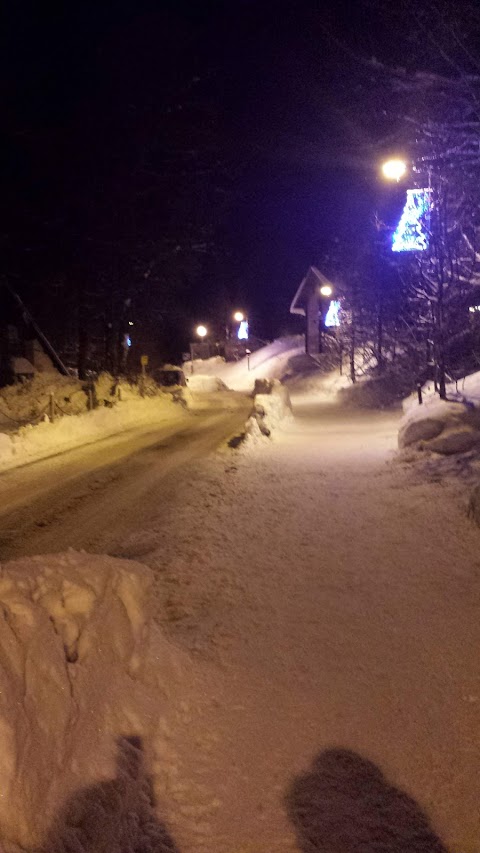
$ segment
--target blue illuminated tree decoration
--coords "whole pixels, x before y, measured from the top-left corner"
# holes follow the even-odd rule
[[[241,320],[238,331],[237,336],[239,340],[248,340],[249,335],[248,322],[247,320]]]
[[[407,198],[401,218],[392,238],[392,251],[396,252],[413,251],[425,251],[428,247],[429,216],[431,208],[431,191],[427,189],[408,189]]]
[[[329,306],[327,313],[325,317],[325,327],[336,327],[340,326],[340,312],[341,304],[339,300],[331,300]]]

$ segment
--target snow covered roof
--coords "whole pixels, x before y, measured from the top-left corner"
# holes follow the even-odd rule
[[[295,294],[290,307],[290,313],[306,316],[306,306],[310,292],[316,287],[327,285],[331,286],[331,282],[315,267],[311,266],[308,270],[298,289]]]

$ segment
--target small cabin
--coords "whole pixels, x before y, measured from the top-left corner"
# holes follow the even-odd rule
[[[321,331],[326,304],[330,302],[329,298],[333,291],[333,286],[329,279],[325,276],[315,267],[311,266],[296,292],[290,307],[290,313],[305,316],[306,320],[306,353],[314,357],[322,351],[322,340]]]

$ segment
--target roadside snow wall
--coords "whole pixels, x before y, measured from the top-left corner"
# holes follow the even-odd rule
[[[4,470],[36,460],[137,427],[185,420],[189,416],[182,407],[172,401],[170,394],[162,394],[158,396],[142,398],[137,395],[118,402],[112,407],[102,407],[73,416],[65,416],[51,423],[48,419],[36,425],[28,425],[20,428],[15,434],[0,433],[0,470]]]
[[[167,640],[156,637],[155,670],[149,669],[151,626],[148,603],[152,579],[150,570],[138,563],[72,552],[62,555],[27,558],[3,565],[0,571],[0,600],[2,611],[0,622],[0,850],[38,850],[51,837],[68,839],[60,849],[82,851],[86,838],[74,823],[68,831],[61,823],[62,810],[69,799],[83,789],[118,777],[118,742],[130,734],[154,743],[162,722],[162,698],[166,696],[157,682],[167,685],[177,664]],[[117,821],[130,819],[118,803]],[[97,802],[98,821],[102,823],[102,801]],[[100,849],[117,850],[113,843]]]

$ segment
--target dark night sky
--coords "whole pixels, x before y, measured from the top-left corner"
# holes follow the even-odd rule
[[[134,278],[160,238],[180,242],[186,222],[199,224],[210,213],[215,231],[215,258],[202,257],[181,276],[185,324],[241,302],[248,309],[258,332],[270,336],[288,327],[288,304],[308,264],[321,263],[335,237],[363,225],[386,199],[375,170],[382,137],[393,129],[362,109],[361,71],[354,54],[420,67],[425,57],[393,10],[382,20],[376,2],[253,2],[188,4],[120,0],[114,4],[87,1],[77,4],[6,3],[2,11],[1,77],[5,149],[1,161],[3,196],[1,223],[4,269],[39,314],[52,317],[51,301],[45,299],[45,281],[64,280],[64,289],[83,276],[95,289],[95,279]],[[154,303],[176,275],[173,256],[157,262],[148,299]]]

